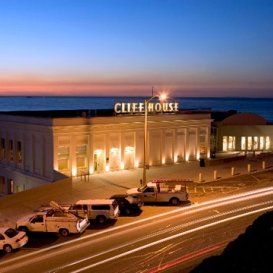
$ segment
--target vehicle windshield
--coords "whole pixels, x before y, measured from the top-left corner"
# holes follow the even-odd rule
[[[115,210],[117,206],[118,208],[118,204],[116,200],[114,201],[113,202],[113,207]]]
[[[16,236],[19,232],[16,230],[12,228],[10,228],[6,230],[5,233],[9,238],[12,238]]]

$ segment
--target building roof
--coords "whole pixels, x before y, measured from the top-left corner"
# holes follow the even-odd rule
[[[267,123],[267,121],[262,117],[256,114],[252,113],[237,113],[226,118],[222,121],[222,125],[266,125]]]
[[[24,111],[2,111],[1,110],[0,115],[25,116],[30,117],[49,118],[55,118],[76,117],[85,117],[106,116],[113,116],[114,114],[114,110],[112,109],[81,109],[79,110],[44,110]]]

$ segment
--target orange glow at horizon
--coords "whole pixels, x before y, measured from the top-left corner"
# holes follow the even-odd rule
[[[272,84],[265,84],[253,83],[249,84],[239,83],[215,83],[201,82],[176,83],[168,85],[164,85],[160,83],[154,84],[150,82],[128,81],[106,81],[74,80],[30,78],[13,78],[0,79],[0,95],[16,95],[20,96],[29,95],[43,95],[75,95],[90,96],[94,95],[101,96],[149,96],[152,91],[152,86],[154,86],[156,92],[165,92],[167,89],[169,94],[173,95],[186,96],[207,96],[240,96],[240,91],[250,90],[247,95],[251,96],[251,92],[255,97],[256,93],[253,91],[261,90],[270,95],[273,88]]]

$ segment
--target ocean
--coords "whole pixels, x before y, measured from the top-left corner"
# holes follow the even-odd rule
[[[113,109],[115,102],[139,102],[144,101],[145,97],[95,97],[91,96],[87,97],[73,96],[0,96],[0,111],[16,111],[49,110],[69,110],[92,109]],[[225,111],[232,110],[236,110],[239,112],[250,112],[255,113],[263,117],[269,122],[273,123],[273,98],[256,98],[216,97],[200,97],[188,98],[176,97],[171,100],[179,102],[180,108],[182,110],[194,109],[199,110]]]

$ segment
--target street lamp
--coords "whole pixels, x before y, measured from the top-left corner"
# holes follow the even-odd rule
[[[167,96],[165,93],[162,93],[162,94],[154,96],[148,99],[145,99],[144,104],[144,114],[145,118],[144,123],[144,146],[143,163],[143,175],[142,184],[145,185],[146,185],[146,171],[148,166],[147,163],[147,130],[148,110],[148,106],[150,101],[155,98],[158,98],[160,101],[161,102],[166,100]]]

